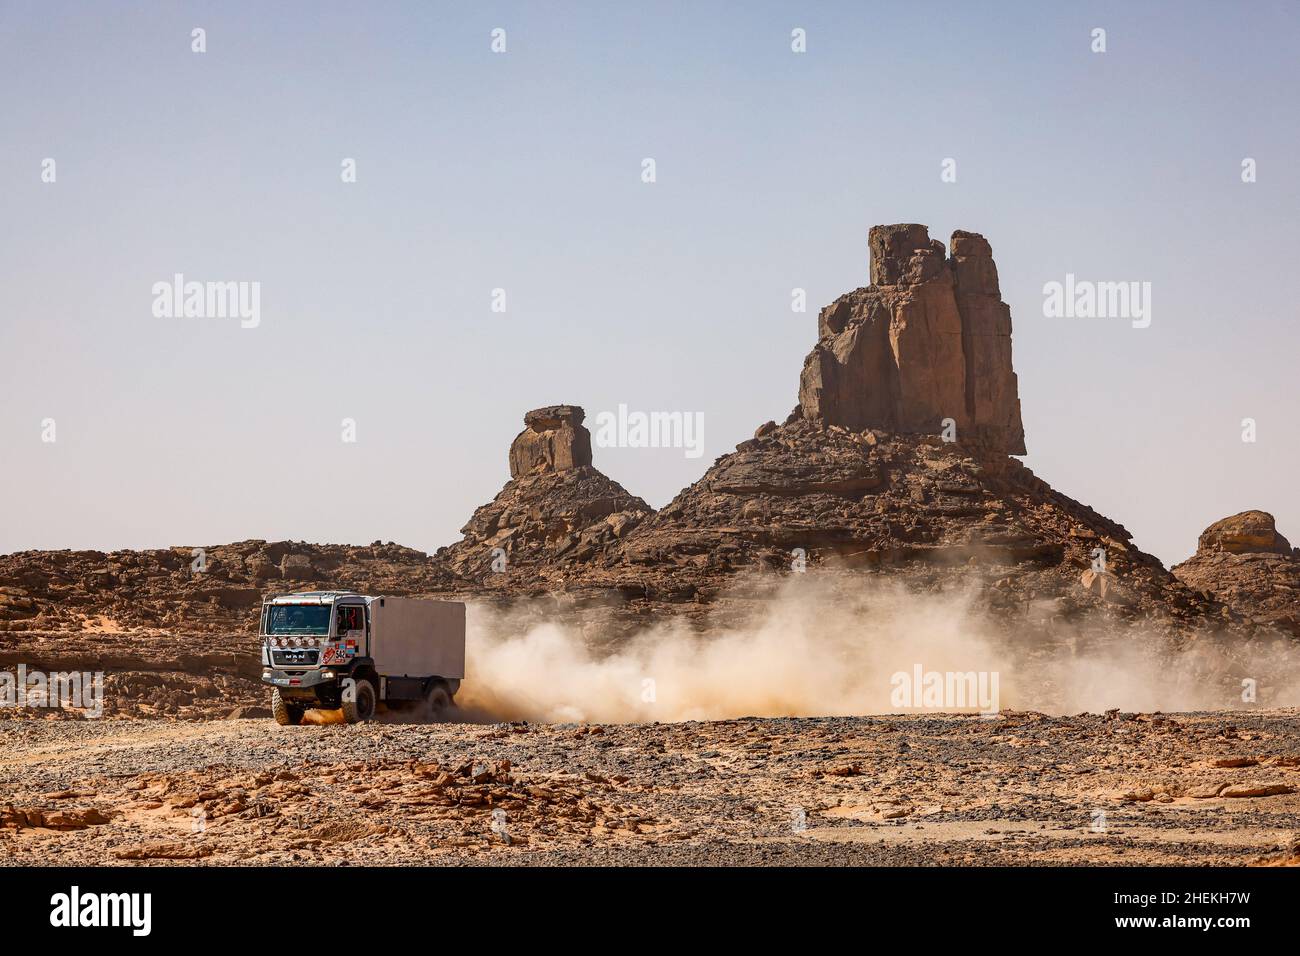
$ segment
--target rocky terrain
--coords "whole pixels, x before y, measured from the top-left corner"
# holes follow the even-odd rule
[[[93,631],[112,633],[141,629],[230,632],[255,630],[259,603],[266,593],[328,587],[401,594],[453,591],[462,583],[445,565],[414,549],[377,541],[364,547],[253,540],[221,545],[140,551],[30,551],[0,555],[0,632],[47,631]]]
[[[1257,626],[1282,630],[1300,638],[1300,553],[1278,532],[1272,515],[1262,511],[1247,511],[1223,519],[1211,525],[1200,535],[1196,554],[1172,569],[1172,573],[1188,586],[1224,604]]]
[[[1300,862],[1300,761],[1294,716],[1258,711],[1233,715],[1120,713],[1054,718],[1032,713],[1005,713],[996,719],[948,716],[742,720],[654,725],[345,725],[278,728],[266,720],[191,723],[35,722],[9,728],[0,761],[0,864],[408,865],[421,863],[519,865],[567,863],[933,865],[1080,864],[1295,865]]]
[[[839,575],[850,589],[865,575],[906,581],[922,590],[977,584],[988,612],[1038,620],[1150,620],[1162,626],[1204,621],[1222,612],[1214,600],[1189,589],[1133,543],[1127,529],[1049,487],[1013,457],[979,454],[960,444],[866,429],[858,432],[798,419],[780,427],[769,423],[737,451],[720,459],[702,478],[630,534],[617,554],[606,556],[600,572],[584,579],[617,585],[627,594],[639,587],[661,601],[709,602],[721,593],[729,575],[742,569],[780,575],[802,567]]]

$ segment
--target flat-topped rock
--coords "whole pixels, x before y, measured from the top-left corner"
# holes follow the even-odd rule
[[[512,478],[549,471],[560,471],[592,465],[591,435],[583,424],[585,413],[581,407],[574,405],[552,405],[528,411],[524,416],[525,428],[514,440],[509,451],[510,471]]]

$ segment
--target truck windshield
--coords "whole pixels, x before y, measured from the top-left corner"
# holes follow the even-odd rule
[[[272,635],[329,635],[330,605],[270,605],[266,621],[266,633]]]

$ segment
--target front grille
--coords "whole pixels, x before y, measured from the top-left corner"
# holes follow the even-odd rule
[[[273,649],[272,654],[273,664],[281,666],[315,666],[319,657],[319,649]]]

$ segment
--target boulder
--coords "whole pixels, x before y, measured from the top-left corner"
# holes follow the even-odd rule
[[[254,581],[263,581],[272,579],[279,576],[280,570],[276,565],[266,558],[256,555],[247,562],[248,573]]]
[[[309,580],[315,577],[315,570],[309,557],[303,554],[290,553],[284,556],[280,565],[281,576],[287,580]]]
[[[1220,520],[1206,528],[1198,540],[1198,553],[1221,551],[1237,554],[1252,552],[1264,553],[1289,554],[1292,549],[1287,539],[1277,532],[1274,517],[1265,511],[1248,510]]]
[[[1082,588],[1100,599],[1109,603],[1128,605],[1130,601],[1115,575],[1108,572],[1098,571],[1090,569],[1083,571],[1080,580]]]

